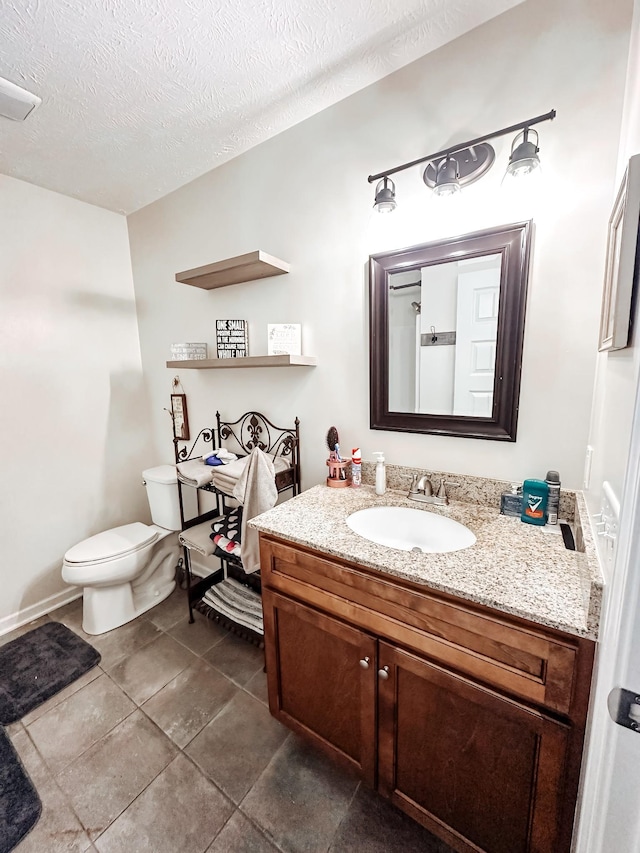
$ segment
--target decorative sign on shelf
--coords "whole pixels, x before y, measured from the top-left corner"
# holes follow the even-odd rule
[[[301,355],[301,324],[268,324],[268,355]]]
[[[246,320],[216,320],[216,329],[217,357],[221,359],[244,357],[248,356],[248,325]]]
[[[207,344],[203,342],[196,343],[190,342],[188,343],[177,343],[171,344],[171,360],[202,360],[207,359]]]

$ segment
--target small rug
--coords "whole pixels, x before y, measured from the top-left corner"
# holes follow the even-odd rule
[[[0,647],[0,724],[7,725],[16,721],[81,676],[100,661],[100,653],[61,623],[49,622]],[[36,791],[4,729],[0,725],[0,853],[9,853],[35,825],[42,811],[42,804]]]
[[[81,676],[100,661],[100,655],[96,650],[64,625],[56,622],[49,622],[0,647],[0,724],[6,725],[16,721]]]
[[[39,797],[5,731],[0,726],[0,853],[9,853],[33,827],[40,816],[42,807]]]

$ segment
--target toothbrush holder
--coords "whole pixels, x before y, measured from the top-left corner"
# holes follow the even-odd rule
[[[327,486],[334,488],[343,488],[351,485],[351,479],[350,470],[346,468],[351,465],[351,459],[345,459],[341,461],[337,461],[331,458],[326,460],[326,463],[329,468],[329,475],[326,480]]]

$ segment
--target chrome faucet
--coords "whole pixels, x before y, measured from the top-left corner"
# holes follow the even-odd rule
[[[433,493],[433,486],[427,474],[420,476],[417,473],[413,475],[412,481],[408,495],[409,499],[430,504],[441,505],[448,505],[449,501],[446,491],[446,485],[458,486],[460,483],[454,483],[441,478],[439,487],[436,494]]]
[[[428,474],[423,474],[418,480],[418,474],[414,474],[410,490],[410,493],[421,493],[427,496],[431,496],[433,493],[431,481],[428,478]]]

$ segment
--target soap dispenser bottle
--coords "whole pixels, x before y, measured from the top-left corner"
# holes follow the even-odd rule
[[[381,452],[374,452],[373,455],[376,459],[375,480],[375,491],[377,495],[384,495],[386,490],[386,474],[384,454]]]

